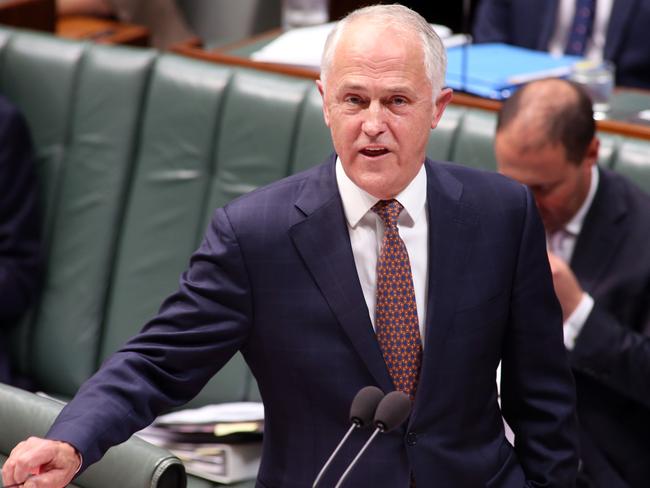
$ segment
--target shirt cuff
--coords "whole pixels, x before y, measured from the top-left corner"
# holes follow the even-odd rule
[[[591,312],[594,305],[594,301],[592,297],[584,291],[582,297],[576,308],[564,323],[563,330],[565,347],[569,350],[573,350],[576,340]]]
[[[75,477],[79,472],[81,469],[83,465],[83,457],[81,453],[75,448],[75,451],[78,457],[79,463],[79,464],[74,474]]]

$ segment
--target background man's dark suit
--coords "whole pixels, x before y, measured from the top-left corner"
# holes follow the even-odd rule
[[[8,102],[4,97],[0,96],[0,382],[11,383],[7,329],[12,321],[16,320],[26,310],[37,290],[40,276],[40,222],[38,216],[36,178],[34,173],[32,148],[28,130],[24,120],[15,107]]]
[[[546,51],[555,27],[558,0],[482,0],[476,12],[473,33],[475,42],[503,42],[532,49]],[[605,43],[604,58],[613,61],[616,66],[617,84],[622,85],[650,88],[650,29],[650,0],[614,0]]]
[[[595,305],[570,354],[570,361],[575,373],[578,396],[578,415],[583,432],[582,454],[587,471],[595,465],[610,467],[599,473],[590,473],[599,487],[646,487],[650,482],[650,340],[650,263],[650,197],[616,174],[600,168],[599,187],[576,244],[571,266],[581,285],[594,299]],[[631,485],[616,481],[620,472],[625,479],[632,481]]]
[[[159,411],[189,399],[237,350],[241,350],[257,379],[266,407],[264,455],[258,481],[258,487],[309,487],[322,463],[345,431],[350,400],[361,387],[374,384],[389,392],[393,388],[373,331],[356,270],[332,159],[325,164],[253,192],[217,210],[203,242],[181,279],[180,290],[165,302],[158,316],[86,383],[49,432],[48,438],[65,440],[81,450],[85,466],[97,460],[106,449],[150,422]],[[575,456],[574,391],[562,342],[560,313],[549,272],[542,227],[532,198],[525,188],[496,174],[484,173],[458,166],[427,161],[429,229],[429,287],[423,366],[415,406],[408,426],[379,438],[352,474],[348,486],[407,487],[411,469],[419,486],[474,487],[520,488],[526,486],[571,487],[577,461]],[[502,399],[505,417],[519,435],[516,450],[505,440],[494,375],[499,359],[503,358]],[[357,433],[322,486],[331,486],[368,434]]]

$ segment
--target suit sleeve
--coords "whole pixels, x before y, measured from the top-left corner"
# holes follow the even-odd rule
[[[646,283],[645,292],[640,294],[638,298],[642,327],[628,327],[596,301],[594,307],[577,339],[575,348],[570,353],[571,364],[575,369],[596,379],[616,391],[650,408],[650,338],[646,334],[650,333],[650,281]],[[636,332],[641,329],[644,333]]]
[[[511,10],[511,0],[481,0],[476,11],[474,24],[472,33],[474,42],[478,43],[495,42],[501,42],[506,43],[510,42],[511,35],[509,29]]]
[[[577,427],[575,415],[575,390],[562,337],[562,315],[554,291],[546,252],[543,228],[530,192],[522,189],[525,194],[525,214],[520,233],[520,242],[512,288],[509,326],[503,343],[501,387],[502,413],[515,434],[515,450],[526,475],[528,487],[557,487],[574,486],[577,470]]]
[[[244,262],[236,236],[224,209],[218,209],[201,245],[192,257],[188,270],[182,274],[178,291],[165,300],[157,316],[146,325],[140,333],[129,341],[104,364],[97,373],[83,385],[73,400],[65,407],[48,433],[46,437],[68,442],[77,448],[83,457],[83,469],[101,458],[108,448],[127,439],[136,431],[151,423],[157,415],[175,406],[185,403],[199,392],[205,384],[245,343],[252,320],[251,292]]]
[[[0,324],[18,317],[26,310],[35,295],[39,283],[41,258],[40,245],[40,222],[37,203],[38,195],[31,143],[27,127],[23,119],[13,107],[2,109],[0,117]]]

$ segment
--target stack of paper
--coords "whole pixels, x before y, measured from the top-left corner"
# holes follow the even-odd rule
[[[253,402],[240,402],[211,405],[197,409],[188,409],[161,416],[150,426],[137,433],[138,436],[151,443],[168,449],[176,455],[184,462],[187,472],[220,483],[229,483],[256,478],[262,451],[263,418],[264,414],[262,404]]]
[[[251,54],[251,58],[256,61],[293,65],[311,69],[319,70],[322,53],[327,37],[337,23],[333,22],[311,27],[296,28],[285,32],[259,50]],[[452,35],[452,31],[448,27],[440,25],[432,25],[447,47],[458,45],[467,41],[467,37],[463,35]]]

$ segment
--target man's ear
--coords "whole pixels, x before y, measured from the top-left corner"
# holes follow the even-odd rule
[[[316,82],[317,87],[322,99],[323,114],[325,122],[328,127],[330,126],[329,121],[329,113],[325,98],[325,90],[323,82],[319,79],[317,79]]]
[[[583,161],[589,169],[598,162],[598,159],[600,142],[598,137],[594,136],[589,144]]]
[[[432,130],[436,128],[443,113],[446,107],[450,102],[453,96],[453,91],[449,88],[444,88],[440,93],[434,102],[435,104],[434,112],[431,126]]]

